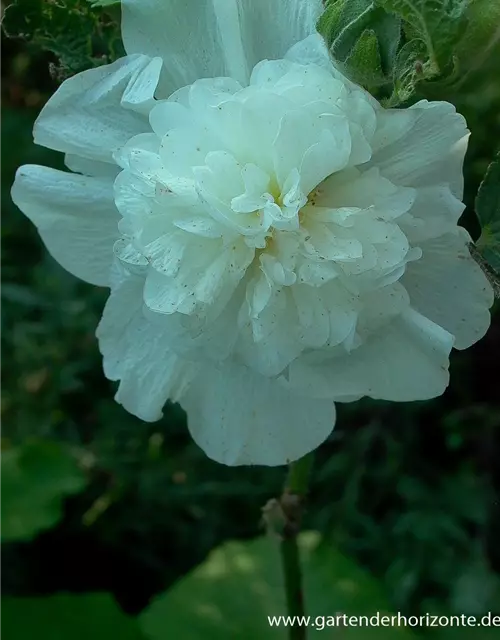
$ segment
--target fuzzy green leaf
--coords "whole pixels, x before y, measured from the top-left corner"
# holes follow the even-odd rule
[[[401,22],[396,16],[388,14],[371,0],[334,0],[329,3],[318,24],[318,29],[325,39],[335,59],[340,63],[345,73],[355,81],[369,89],[375,88],[391,82],[392,72],[401,35]],[[375,57],[370,57],[370,52]]]
[[[427,57],[427,53],[425,45],[421,40],[413,39],[406,43],[399,52],[394,67],[394,89],[391,98],[385,102],[385,106],[390,107],[396,106],[409,100],[414,93],[417,83],[425,77],[425,61]]]
[[[469,0],[375,0],[378,5],[400,17],[407,23],[407,32],[412,38],[421,40],[425,45],[429,56],[428,75],[437,75],[445,72],[453,63],[454,48],[464,32],[466,25],[466,11]]]
[[[345,66],[349,69],[353,78],[360,84],[366,87],[375,86],[385,83],[385,77],[383,72],[380,51],[376,33],[372,30],[365,30],[359,38],[345,62]]]

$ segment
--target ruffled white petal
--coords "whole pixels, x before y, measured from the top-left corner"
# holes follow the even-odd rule
[[[190,0],[189,5],[183,0],[122,0],[122,34],[125,47],[128,54],[139,53],[161,57],[165,63],[163,86],[165,93],[162,97],[200,78],[224,76],[232,77],[241,82],[247,82],[252,69],[260,60],[282,58],[291,46],[315,32],[316,23],[322,10],[322,0]]]
[[[292,387],[319,397],[330,397],[341,402],[348,396],[360,397],[365,395],[376,399],[399,401],[425,400],[442,395],[449,382],[449,354],[454,342],[453,335],[415,311],[407,310],[364,342],[361,346],[346,355],[328,358],[327,354],[318,353],[303,357],[290,365],[289,382]]]
[[[113,256],[112,251],[113,244],[119,238],[118,225],[119,216],[114,203],[113,194],[113,181],[108,178],[96,178],[73,174],[35,165],[25,165],[18,169],[12,191],[12,198],[15,203],[36,226],[45,244],[52,255],[63,267],[76,276],[93,284],[107,286],[109,282],[109,274]]]
[[[344,77],[333,65],[333,62],[324,38],[314,30],[314,32],[298,41],[289,49],[285,55],[285,59],[300,64],[313,64],[323,68],[336,75]]]
[[[447,184],[426,187],[422,187],[415,190],[416,198],[409,212],[410,216],[403,217],[400,221],[401,227],[411,242],[416,245],[426,240],[431,239],[456,230],[458,221],[465,208],[464,204],[453,194]]]
[[[208,366],[203,369],[181,401],[188,414],[188,425],[192,436],[209,457],[224,464],[231,465],[261,464],[272,466],[284,464],[298,459],[317,447],[330,435],[335,422],[335,412],[333,402],[329,400],[302,397],[283,388],[277,381],[258,376],[245,367],[227,363],[217,368]]]
[[[408,264],[406,271],[401,281],[410,295],[411,303],[414,308],[455,336],[455,348],[466,349],[483,337],[490,324],[490,315],[489,311],[494,299],[492,288],[478,264],[471,258],[467,245],[467,236],[457,231],[463,231],[459,228],[455,232],[421,243],[423,254],[422,259]]]
[[[380,110],[378,115],[382,125],[375,140],[380,149],[375,152],[366,168],[378,167],[382,175],[398,185],[417,187],[426,187],[434,185],[447,184],[456,198],[461,198],[463,191],[463,179],[462,168],[469,135],[465,120],[461,115],[457,113],[454,106],[445,102],[429,102],[424,100],[397,115],[392,111]]]
[[[69,154],[65,154],[64,162],[67,168],[76,173],[79,173],[86,176],[99,177],[107,177],[111,179],[116,178],[120,171],[120,167],[116,165],[106,162],[102,162],[95,160],[91,160],[77,155]]]
[[[88,70],[70,78],[63,83],[42,110],[34,126],[34,137],[35,143],[55,150],[107,163],[112,163],[112,152],[136,135],[149,130],[148,114],[153,104],[153,96],[162,65],[161,59],[151,59],[142,54],[122,58],[111,64]]]
[[[149,323],[143,313],[142,293],[143,281],[139,276],[127,276],[111,294],[106,306],[96,334],[103,357],[105,375],[112,380],[121,380],[115,398],[127,411],[146,421],[155,421],[161,418],[163,407],[168,399],[176,402],[194,374],[195,366],[181,359],[172,352],[168,333],[160,325]]]

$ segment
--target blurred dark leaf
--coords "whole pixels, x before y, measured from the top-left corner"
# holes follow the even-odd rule
[[[45,300],[39,295],[26,287],[12,283],[5,283],[1,289],[1,296],[6,302],[15,303],[23,306],[32,308],[37,307],[44,307],[49,306],[46,300]]]
[[[51,527],[57,523],[62,514],[62,503],[66,496],[80,491],[85,487],[86,481],[84,474],[77,466],[75,459],[63,445],[53,442],[34,441],[26,442],[20,446],[2,451],[1,464],[2,496],[1,510],[2,520],[2,541],[21,540],[31,539],[40,531]]]
[[[466,568],[464,572],[457,578],[453,586],[452,595],[452,603],[454,611],[460,611],[470,615],[482,616],[486,611],[494,610],[497,603],[500,602],[500,579],[491,572],[491,568],[486,565],[484,558],[479,552],[476,556]]]
[[[481,626],[478,625],[473,627],[465,626],[458,627],[458,626],[443,627],[436,631],[432,636],[436,640],[494,640],[499,638],[499,625]]]
[[[81,595],[60,594],[49,597],[31,598],[16,598],[6,597],[2,598],[2,630],[4,637],[13,640],[108,640],[113,637],[119,640],[141,640],[142,637],[134,619],[123,613],[108,593],[93,593]]]
[[[141,627],[148,640],[163,640],[167,637],[181,637],[185,640],[227,639],[288,638],[288,630],[284,628],[270,627],[267,616],[287,615],[286,610],[278,542],[269,538],[259,538],[247,543],[230,542],[212,552],[206,561],[168,591],[158,597],[140,617]],[[378,611],[381,615],[391,615],[380,585],[353,562],[342,555],[329,544],[321,543],[319,534],[309,532],[301,535],[300,542],[302,557],[307,614],[313,617],[325,616],[325,627],[322,631],[322,637],[335,638],[339,636],[339,627],[326,627],[326,617],[340,613],[371,616]],[[412,634],[401,627],[380,627],[370,627],[370,638],[385,640],[412,638]],[[366,628],[346,627],[341,628],[341,637],[364,640],[366,636]]]
[[[477,248],[488,264],[496,271],[500,274],[500,154],[495,161],[490,165],[479,190],[476,201],[476,210],[481,226],[481,235],[477,243]]]
[[[464,80],[463,75],[480,69],[486,58],[494,53],[498,57],[500,53],[500,2],[496,0],[469,0],[466,15],[468,22],[466,31],[456,48],[455,53],[461,75],[460,84]]]

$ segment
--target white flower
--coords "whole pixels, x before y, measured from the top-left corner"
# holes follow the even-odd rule
[[[157,420],[168,397],[186,408],[191,434],[210,457],[227,464],[284,464],[319,446],[334,426],[334,401],[351,401],[364,396],[400,401],[438,397],[448,385],[449,351],[469,347],[487,332],[492,289],[467,250],[469,236],[457,223],[462,211],[462,165],[468,137],[465,121],[450,104],[422,102],[407,110],[387,110],[336,71],[315,28],[321,0],[190,0],[123,0],[123,36],[128,56],[110,65],[87,71],[67,80],[45,106],[34,127],[36,143],[64,152],[70,173],[37,166],[20,167],[13,190],[14,201],[37,226],[50,252],[67,270],[90,282],[112,288],[97,334],[108,378],[120,381],[116,400],[143,420]]]

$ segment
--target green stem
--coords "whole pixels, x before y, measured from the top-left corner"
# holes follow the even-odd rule
[[[283,567],[287,608],[288,616],[296,616],[300,617],[305,615],[304,598],[302,586],[302,575],[299,550],[297,539],[300,527],[303,504],[308,488],[308,481],[313,459],[312,453],[289,465],[288,476],[281,502],[282,507],[287,519],[281,543],[281,555]],[[305,640],[307,635],[307,627],[296,624],[289,627],[289,640]]]
[[[296,536],[291,538],[284,538],[281,544],[281,554],[283,566],[285,582],[285,590],[288,616],[298,616],[300,617],[305,615],[304,600],[302,589],[302,579],[299,552]],[[290,640],[305,640],[306,636],[306,627],[295,624],[288,627]]]
[[[312,452],[302,458],[294,462],[289,465],[289,470],[285,488],[286,492],[297,495],[302,498],[306,497],[308,490],[309,476],[314,460],[314,453]]]

